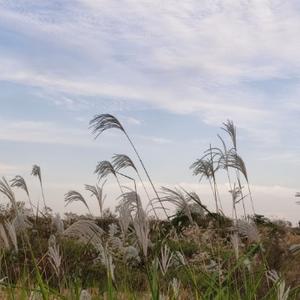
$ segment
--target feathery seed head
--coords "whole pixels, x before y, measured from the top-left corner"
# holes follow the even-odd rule
[[[64,230],[64,224],[62,219],[61,218],[59,213],[56,213],[54,217],[52,217],[52,226],[56,228],[57,233],[62,234]]]
[[[137,170],[133,162],[127,155],[121,154],[114,154],[112,158],[112,164],[115,170],[118,171],[122,169],[130,167],[137,171]]]
[[[164,245],[163,249],[162,247],[161,250],[159,264],[161,272],[162,272],[163,276],[165,276],[167,272],[169,267],[171,266],[172,262],[173,254],[170,249],[167,245]]]
[[[102,243],[102,239],[101,238],[104,232],[101,228],[92,221],[90,220],[86,220],[82,219],[74,223],[70,226],[63,232],[63,236],[69,237],[76,238],[81,242],[86,244],[90,243],[91,244],[95,247],[97,247],[97,245]]]
[[[53,235],[51,235],[48,241],[49,246],[48,247],[48,259],[55,272],[57,276],[58,277],[59,277],[62,258],[60,254],[60,250],[58,245],[57,245],[55,236]]]
[[[74,202],[78,201],[83,203],[90,212],[89,207],[86,201],[83,196],[79,192],[72,190],[65,194],[65,200],[66,206],[73,202]]]
[[[0,192],[4,194],[10,201],[12,205],[13,209],[14,208],[16,212],[17,210],[17,206],[16,202],[15,195],[10,186],[5,178],[6,177],[2,177],[2,180],[0,180]]]
[[[99,205],[101,217],[103,214],[103,207],[105,199],[106,199],[106,195],[103,195],[103,187],[106,182],[105,180],[100,187],[97,183],[95,186],[89,185],[85,185],[85,189],[90,192],[91,192],[91,196],[94,196],[97,200]]]
[[[237,220],[237,225],[236,223],[237,230],[240,234],[247,237],[250,242],[256,242],[256,243],[260,242],[260,236],[257,228],[255,223],[254,222],[250,222],[243,220]]]
[[[269,270],[266,274],[267,278],[271,280],[274,284],[276,288],[277,294],[277,300],[288,300],[289,298],[290,288],[289,286],[286,290],[286,284],[284,279],[278,274],[276,270]]]
[[[227,122],[222,124],[225,126],[221,128],[228,133],[232,141],[234,148],[237,149],[237,139],[236,128],[232,120],[227,120]]]
[[[23,177],[18,175],[16,176],[11,180],[10,179],[11,185],[11,187],[16,187],[20,188],[24,190],[29,197],[29,192],[25,181]]]
[[[108,161],[99,161],[97,165],[95,170],[94,173],[98,175],[98,179],[100,180],[106,177],[111,174],[115,176],[116,176],[116,173],[114,168],[112,164]]]
[[[164,196],[161,199],[161,201],[171,203],[177,207],[177,210],[183,213],[188,217],[190,222],[193,222],[193,219],[191,213],[190,207],[191,197],[187,196],[187,198],[180,190],[176,189],[172,190],[172,189],[166,187],[162,187],[161,189]]]
[[[124,129],[120,122],[119,122],[117,118],[110,114],[98,114],[100,115],[96,115],[89,123],[90,126],[88,127],[92,129],[92,133],[95,135],[95,139],[96,138],[103,132],[109,129],[115,128],[120,130],[124,132]]]
[[[38,177],[40,181],[42,181],[41,176],[41,170],[40,166],[36,165],[33,165],[33,166],[32,170],[31,175],[36,176]]]

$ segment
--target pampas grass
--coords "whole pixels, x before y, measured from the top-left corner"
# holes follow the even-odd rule
[[[88,210],[91,215],[91,212],[88,205],[86,201],[82,195],[82,194],[76,191],[72,190],[65,194],[65,200],[66,206],[74,202],[79,202],[83,203]]]
[[[251,196],[250,190],[244,194],[244,186],[250,185],[245,163],[237,150],[237,131],[232,121],[226,121],[223,128],[230,139],[230,147],[220,135],[222,147],[210,146],[191,166],[194,175],[209,181],[216,206],[215,212],[208,209],[198,195],[183,188],[162,187],[159,196],[141,160],[142,165],[157,197],[152,201],[144,185],[147,198],[143,199],[135,180],[136,175],[143,184],[138,167],[126,154],[115,154],[111,161],[99,161],[95,173],[101,183],[94,185],[85,185],[85,191],[98,202],[100,217],[93,216],[84,195],[73,190],[65,194],[65,205],[80,201],[90,212],[86,216],[66,213],[64,219],[48,210],[45,215],[33,217],[24,204],[18,201],[11,187],[22,189],[29,196],[29,192],[24,178],[18,175],[10,181],[10,186],[5,178],[0,179],[0,192],[10,201],[6,208],[1,206],[0,225],[0,278],[8,278],[0,284],[4,289],[6,299],[24,299],[40,297],[44,300],[57,299],[156,299],[248,299],[283,300],[299,298],[300,290],[295,276],[291,279],[290,270],[297,273],[297,258],[299,251],[296,229],[285,226],[279,229],[280,223],[274,224],[254,216],[240,217],[235,207]],[[135,147],[121,123],[112,115],[97,115],[90,125],[96,138],[107,129],[116,129],[125,134],[136,152]],[[116,213],[103,208],[105,198],[103,187],[110,174],[117,179],[121,193],[117,199]],[[218,190],[219,173],[226,172],[233,205],[234,218],[225,217],[221,200]],[[168,219],[156,219],[151,216],[151,205],[154,212],[162,207],[166,211],[166,205],[176,208],[177,214],[168,215]],[[43,187],[40,167],[35,165],[31,173],[38,178],[43,194]],[[119,175],[125,180],[122,187],[119,181]],[[129,187],[127,180],[134,183],[134,188]],[[131,169],[133,176],[126,173]]]
[[[103,195],[103,188],[106,181],[104,181],[100,187],[97,183],[95,186],[91,185],[85,185],[85,189],[91,193],[91,196],[94,196],[98,202],[100,213],[101,218],[103,215],[103,208],[104,202],[106,198],[106,195]]]
[[[42,196],[43,201],[45,210],[46,210],[47,207],[44,193],[43,183],[42,179],[41,170],[40,166],[36,165],[33,165],[31,175],[37,177],[38,177],[38,178],[40,185]]]
[[[90,122],[90,127],[92,130],[92,132],[95,136],[95,138],[99,137],[100,134],[109,129],[115,128],[123,132],[131,146],[137,157],[144,171],[153,190],[157,198],[160,203],[163,210],[167,218],[168,218],[167,212],[166,211],[161,201],[157,191],[147,170],[142,159],[133,142],[125,129],[121,124],[117,118],[109,114],[99,114],[94,117]]]

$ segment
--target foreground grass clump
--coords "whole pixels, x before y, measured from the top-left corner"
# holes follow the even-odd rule
[[[88,214],[79,216],[68,212],[63,219],[48,208],[40,166],[34,165],[32,173],[39,180],[43,206],[32,199],[23,176],[17,176],[9,182],[4,178],[0,182],[0,192],[8,198],[10,204],[0,209],[0,269],[1,299],[191,299],[300,299],[300,293],[300,232],[285,222],[272,222],[264,217],[256,214],[245,164],[237,150],[236,129],[231,121],[226,122],[223,128],[229,138],[231,147],[219,136],[222,148],[210,146],[191,167],[195,175],[209,182],[216,209],[214,213],[204,205],[197,194],[181,188],[166,188],[156,189],[138,151],[121,123],[113,115],[97,115],[91,122],[91,126],[97,137],[104,131],[113,128],[124,134],[132,147],[150,184],[150,190],[143,181],[139,169],[131,158],[123,154],[115,155],[112,161],[99,161],[95,171],[100,182],[94,186],[85,184],[85,192],[89,193],[99,205],[99,214],[93,214],[83,193],[74,190],[67,192],[65,197],[66,205],[71,205],[74,201],[82,203]],[[104,208],[105,197],[104,193],[105,183],[109,176],[115,180],[120,190],[120,195],[114,214]],[[217,184],[219,173],[224,173],[228,179],[228,185],[232,200],[232,216],[225,216]],[[24,202],[17,201],[13,188],[23,189],[28,199],[29,209]],[[129,168],[136,176],[129,175],[125,171]],[[145,200],[141,200],[139,188],[145,196]],[[243,214],[237,213],[239,205]],[[247,203],[251,210],[248,214]],[[166,217],[158,219],[161,214]]]

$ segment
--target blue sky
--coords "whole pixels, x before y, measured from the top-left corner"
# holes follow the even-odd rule
[[[258,210],[263,213],[297,221],[300,209],[295,204],[294,192],[300,189],[300,121],[300,38],[300,1],[261,0],[157,1],[128,0],[124,1],[0,1],[0,104],[0,143],[1,147],[0,172],[4,177],[22,173],[29,180],[35,197],[39,197],[36,184],[30,177],[31,166],[36,163],[42,166],[49,201],[56,210],[63,212],[63,194],[71,188],[82,189],[83,184],[96,182],[93,171],[97,161],[110,158],[113,153],[132,153],[125,139],[117,132],[106,133],[95,142],[88,129],[88,122],[95,113],[111,113],[116,115],[126,127],[137,145],[157,185],[166,184],[170,185],[183,184],[200,192],[203,202],[212,203],[205,186],[200,186],[187,167],[212,143],[217,143],[216,134],[221,132],[219,128],[226,119],[233,119],[237,126],[240,151],[247,164]],[[114,195],[107,204],[114,203]]]

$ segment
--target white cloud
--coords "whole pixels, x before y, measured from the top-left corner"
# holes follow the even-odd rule
[[[187,0],[183,1],[111,0],[95,1],[91,0],[61,1],[59,9],[50,1],[44,1],[37,6],[36,1],[30,0],[25,2],[0,0],[0,30],[12,39],[13,43],[2,43],[0,49],[0,80],[17,83],[31,89],[33,94],[39,93],[39,98],[72,111],[94,110],[92,104],[99,103],[105,98],[111,101],[123,101],[127,104],[139,104],[178,114],[197,115],[208,125],[219,125],[228,118],[232,118],[245,133],[244,137],[259,147],[267,144],[271,150],[267,155],[263,151],[260,160],[299,162],[298,148],[288,144],[289,149],[274,151],[274,146],[283,145],[282,139],[288,137],[296,144],[300,128],[298,115],[300,91],[299,87],[300,65],[300,5],[298,0],[283,1],[279,0]],[[95,146],[87,130],[65,128],[54,122],[33,122],[0,120],[0,140],[89,146]],[[296,211],[293,196],[294,190],[281,187],[267,186],[253,188],[260,210],[275,215],[281,209],[283,215],[290,214],[296,221]],[[163,137],[141,135],[136,137],[145,143],[172,144],[176,142]],[[124,122],[133,125],[140,125],[140,120],[124,117]],[[0,170],[7,171],[13,167],[0,164]],[[276,92],[281,83],[285,87],[281,93]],[[78,116],[77,120],[88,123],[84,116]],[[208,189],[202,188],[198,191],[208,195]],[[227,186],[223,191],[228,197]],[[230,199],[227,204],[230,211]]]
[[[116,145],[116,140],[113,139],[118,136],[118,132],[109,132],[108,140],[107,138],[104,143],[96,143],[86,125],[86,130],[82,129],[67,127],[59,123],[38,121],[3,120],[0,120],[0,140],[5,141],[10,141],[30,143],[53,144],[57,144],[83,147],[110,148],[114,145]],[[161,137],[142,135],[136,135],[136,140],[138,140],[142,143],[163,145],[172,143],[172,140]],[[1,163],[0,165],[0,171],[1,169]]]
[[[51,122],[21,121],[1,120],[0,125],[0,140],[9,141],[25,142],[38,143],[55,144],[76,145],[87,147],[96,146],[93,142],[91,137],[87,129],[86,131],[77,129],[65,128],[57,124]]]
[[[146,103],[162,109],[178,113],[199,114],[207,124],[218,124],[228,117],[232,118],[242,127],[254,133],[271,124],[271,119],[277,119],[278,107],[276,98],[270,107],[269,95],[254,88],[248,84],[254,81],[281,79],[287,79],[300,75],[300,43],[298,39],[300,24],[296,1],[284,2],[275,0],[235,1],[190,1],[181,2],[168,1],[163,3],[156,1],[78,1],[71,6],[64,4],[61,12],[54,9],[49,10],[49,5],[30,11],[30,0],[28,6],[20,4],[8,4],[2,0],[1,21],[3,25],[30,36],[33,42],[50,42],[71,57],[79,47],[82,52],[80,61],[74,57],[72,67],[61,60],[61,70],[54,62],[55,68],[44,59],[40,61],[31,56],[29,60],[21,55],[16,57],[4,51],[0,64],[5,68],[1,75],[1,79],[53,90],[79,96],[99,96]],[[65,100],[60,100],[64,105],[73,106],[67,101],[74,98],[68,96]],[[278,128],[271,128],[275,133]],[[64,18],[60,18],[63,11]]]

